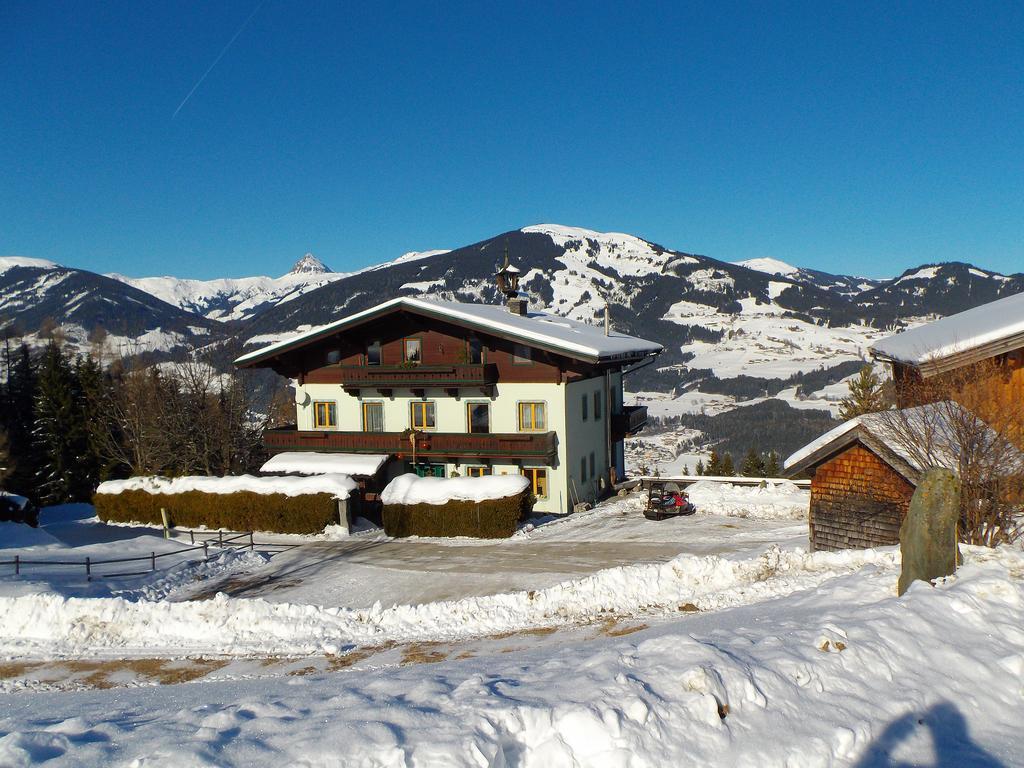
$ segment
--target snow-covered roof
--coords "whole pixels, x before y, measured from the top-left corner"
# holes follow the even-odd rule
[[[861,415],[845,422],[806,445],[786,459],[784,466],[789,475],[799,473],[828,459],[855,442],[862,442],[914,484],[920,474],[931,467],[940,467],[956,471],[960,468],[961,448],[969,436],[975,442],[991,446],[999,443],[1001,451],[982,451],[983,454],[1000,455],[1004,461],[994,470],[1005,471],[1007,467],[1024,469],[1024,454],[1002,439],[978,417],[951,400],[916,407]]]
[[[373,477],[388,459],[388,455],[328,453],[305,451],[279,453],[266,462],[260,469],[260,473],[288,473],[306,475],[341,474],[362,477]]]
[[[974,357],[995,355],[1024,346],[1024,292],[985,304],[888,337],[875,343],[871,349],[875,357],[922,366],[925,375],[950,369]]]
[[[514,340],[591,362],[636,359],[661,352],[663,348],[661,344],[613,331],[606,335],[603,328],[545,312],[531,311],[525,316],[513,314],[501,305],[475,304],[411,297],[399,297],[325,325],[297,334],[241,356],[234,361],[236,365],[245,366],[330,335],[392,311],[406,310]]]

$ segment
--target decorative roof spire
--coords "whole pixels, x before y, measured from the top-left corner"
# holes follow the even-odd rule
[[[498,290],[506,297],[506,305],[511,313],[525,316],[527,312],[527,299],[520,296],[519,289],[520,270],[510,263],[507,241],[504,252],[504,264],[495,272],[495,279]]]

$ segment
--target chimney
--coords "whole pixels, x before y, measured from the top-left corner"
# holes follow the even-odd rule
[[[604,327],[605,335],[608,336],[610,335],[610,317],[609,304],[606,302],[604,306]]]
[[[510,313],[522,316],[527,316],[528,312],[528,299],[517,296],[516,297],[508,298],[506,305]]]

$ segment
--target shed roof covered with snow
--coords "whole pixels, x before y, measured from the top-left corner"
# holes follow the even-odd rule
[[[1024,347],[1024,293],[1003,298],[914,328],[878,341],[871,348],[873,355],[879,359],[917,366],[925,377]]]
[[[327,453],[311,451],[294,451],[279,453],[268,460],[260,469],[261,473],[277,473],[307,475],[340,474],[358,477],[373,477],[390,458],[389,454],[369,454]]]
[[[788,476],[796,476],[825,462],[856,443],[863,445],[915,486],[928,468],[939,467],[959,471],[963,445],[980,442],[1001,447],[997,453],[1007,461],[1001,464],[1002,470],[1009,466],[1024,467],[1024,456],[1007,441],[1002,439],[978,417],[954,402],[945,401],[915,407],[862,415],[849,420],[819,437],[787,458],[784,465]]]
[[[511,313],[504,306],[466,303],[411,297],[399,297],[330,323],[288,337],[241,356],[234,361],[237,366],[246,367],[340,332],[392,312],[407,311],[445,321],[477,331],[512,340],[589,362],[632,361],[663,351],[662,344],[613,331],[606,335],[604,328],[544,312],[532,311],[522,316]]]

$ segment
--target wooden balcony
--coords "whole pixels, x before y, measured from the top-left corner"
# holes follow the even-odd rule
[[[421,432],[416,435],[416,457],[427,459],[491,459],[532,460],[551,464],[556,456],[557,440],[555,432],[521,433],[459,433]],[[412,459],[413,447],[407,433],[396,432],[306,431],[290,427],[268,430],[264,434],[264,443],[270,454],[286,451],[309,451],[388,454]]]
[[[429,387],[455,390],[468,387],[488,389],[497,382],[497,367],[492,364],[452,364],[445,365],[367,366],[333,366],[316,370],[307,376],[306,383],[319,383],[340,384],[347,391],[355,393],[362,389],[385,391],[396,389],[424,389]]]
[[[645,426],[647,421],[647,406],[624,406],[621,413],[612,415],[612,432],[614,440],[635,434]]]

